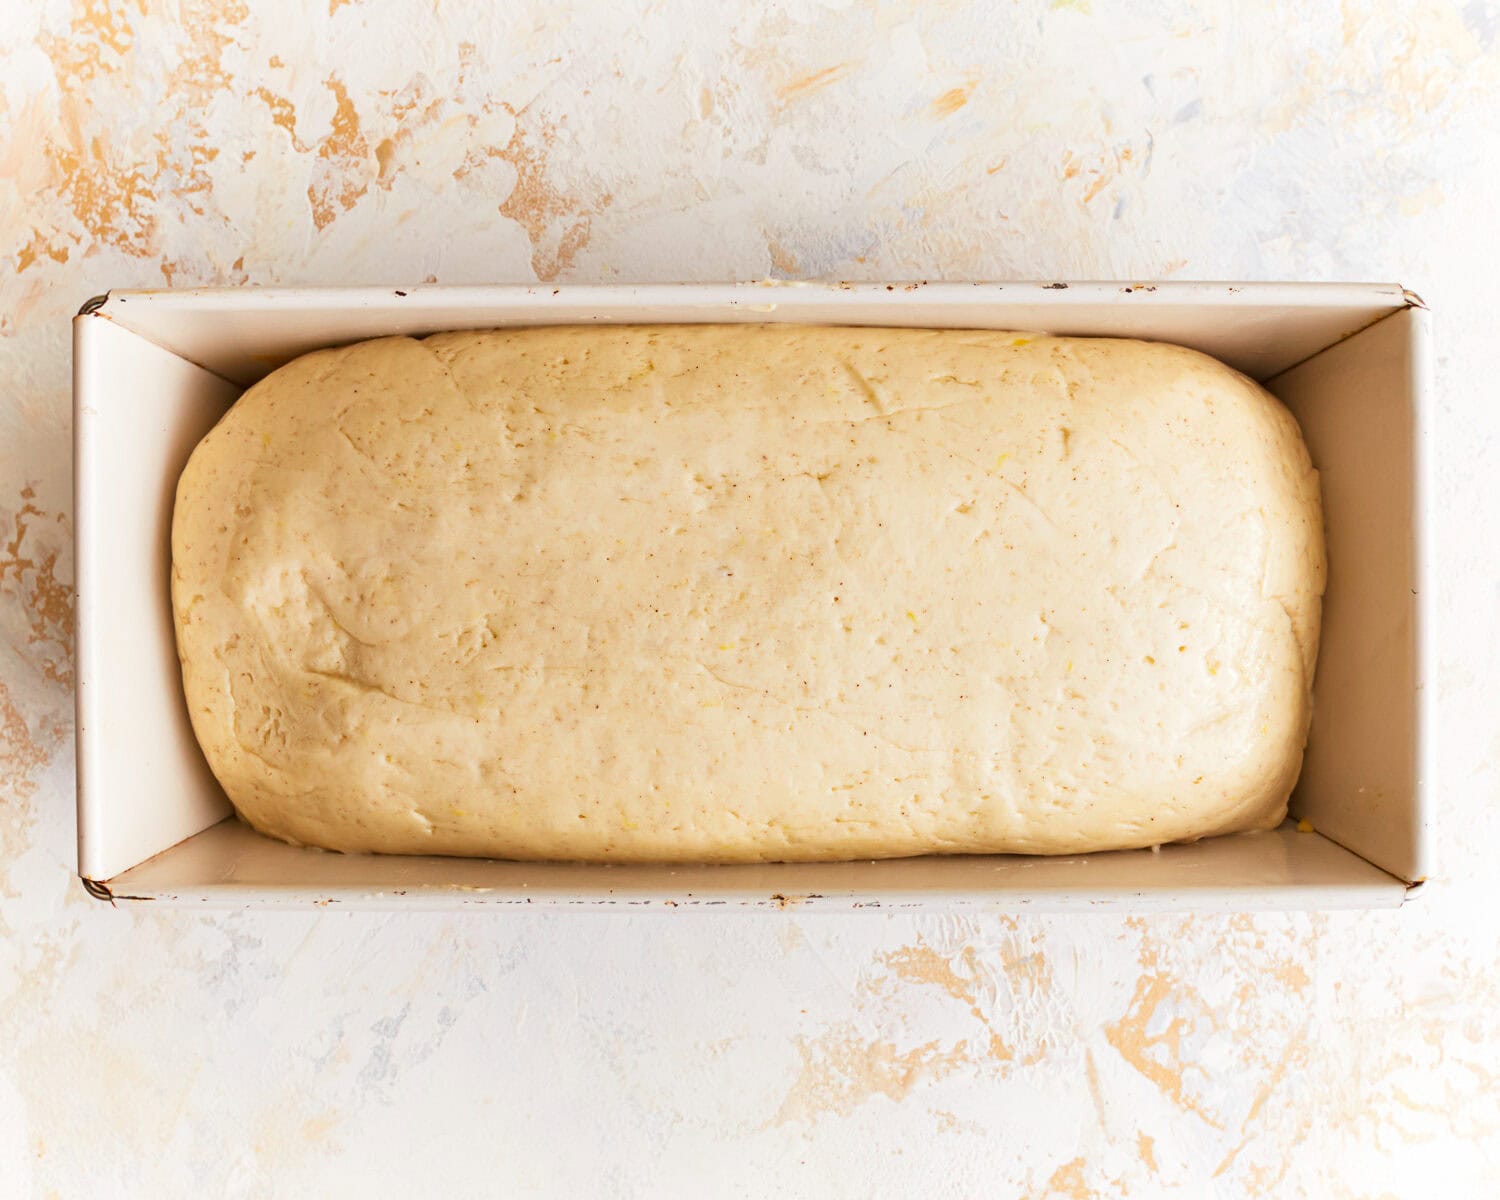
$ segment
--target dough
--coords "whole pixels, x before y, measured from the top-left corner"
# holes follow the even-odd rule
[[[550,328],[383,339],[302,356],[251,388],[198,446],[179,482],[173,532],[173,597],[187,703],[207,760],[242,817],[272,837],[339,850],[576,860],[777,861],[997,852],[1060,854],[1149,845],[1277,825],[1297,774],[1308,727],[1324,568],[1317,478],[1292,416],[1256,384],[1200,353],[1164,344],[979,332],[774,325]]]

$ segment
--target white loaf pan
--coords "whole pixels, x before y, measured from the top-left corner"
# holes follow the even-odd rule
[[[1430,481],[1427,309],[1399,285],[1049,283],[415,287],[116,292],[89,302],[74,321],[77,560],[78,871],[90,893],[104,899],[232,906],[685,906],[1032,910],[1395,907],[1430,873],[1431,573],[1425,532]],[[729,867],[607,866],[331,854],[294,848],[257,835],[236,821],[197,748],[182,699],[169,600],[169,527],[176,479],[192,447],[245,387],[290,357],[312,349],[386,334],[561,323],[746,321],[1003,329],[1158,339],[1200,348],[1262,381],[1296,412],[1322,475],[1330,566],[1311,744],[1291,809],[1307,825],[1143,851],[1048,859],[1009,856]]]

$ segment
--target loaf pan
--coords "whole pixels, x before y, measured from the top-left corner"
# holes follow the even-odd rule
[[[77,662],[78,872],[90,894],[105,900],[237,907],[339,905],[388,908],[492,906],[991,910],[1372,908],[1401,905],[1430,873],[1431,587],[1428,552],[1428,309],[1408,290],[1388,284],[1054,282],[1014,283],[880,283],[224,289],[113,292],[90,301],[74,320],[75,496],[77,527]],[[1322,477],[1330,568],[1311,739],[1289,819],[1280,829],[1163,848],[1062,858],[1011,856],[930,857],[876,862],[709,867],[560,864],[333,854],[291,847],[256,834],[237,821],[197,747],[182,698],[169,598],[169,533],[175,481],[191,449],[247,385],[301,352],[382,335],[533,324],[768,322],[1001,329],[1166,340],[1206,351],[1262,382],[1297,414]]]

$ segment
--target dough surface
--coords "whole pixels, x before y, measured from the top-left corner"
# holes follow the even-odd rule
[[[1141,846],[1277,825],[1299,770],[1308,721],[1325,568],[1317,478],[1292,416],[1261,387],[1200,353],[1163,344],[1003,333],[776,325],[550,328],[383,339],[302,356],[251,388],[197,447],[179,482],[173,526],[173,599],[188,708],[208,762],[242,817],[272,837],[339,850],[578,860],[779,861],[994,852],[1057,854]]]

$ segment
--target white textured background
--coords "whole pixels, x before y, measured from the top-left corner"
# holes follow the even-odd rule
[[[709,4],[481,4],[444,0],[10,0],[0,5],[0,1196],[738,1195],[1475,1197],[1500,1194],[1500,846],[1500,525],[1496,198],[1500,193],[1500,9],[1490,3],[1006,2]],[[1421,292],[1438,314],[1443,872],[1398,913],[1340,916],[925,918],[877,915],[201,914],[98,905],[72,879],[69,315],[106,287],[241,283],[765,278],[1396,279]]]

